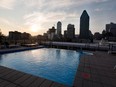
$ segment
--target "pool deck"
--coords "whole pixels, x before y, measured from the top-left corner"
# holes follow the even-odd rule
[[[93,52],[94,54],[94,56],[86,55],[87,56],[82,56],[80,59],[80,63],[78,68],[77,73],[75,78],[74,87],[116,87],[116,71],[115,67],[116,63],[116,54],[112,55],[114,54],[108,54],[108,52],[104,52],[97,51]]]
[[[116,87],[116,69],[115,71],[114,67],[116,64],[116,53],[115,55],[111,54],[106,53],[108,52],[93,51],[94,55],[95,56],[85,55],[80,58],[80,63],[78,68],[77,73],[75,77],[74,86],[72,87]],[[68,86],[57,83],[43,78],[38,77],[28,74],[18,71],[1,66],[0,67],[0,87],[68,87]]]
[[[1,66],[0,67],[0,87],[67,87],[67,86],[54,82],[49,80],[38,77],[25,73],[11,69]]]
[[[0,54],[10,53],[23,51],[36,49],[43,48],[45,47],[43,46],[37,46],[33,47],[23,47],[13,48],[1,49],[0,50]]]

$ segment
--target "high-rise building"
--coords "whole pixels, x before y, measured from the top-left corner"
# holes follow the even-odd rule
[[[67,30],[65,30],[64,33],[64,38],[67,38]]]
[[[59,21],[58,20],[57,27],[57,35],[60,39],[61,35],[62,23]]]
[[[114,37],[116,37],[116,24],[111,22],[110,24],[106,24],[106,32],[111,32]]]
[[[67,29],[67,38],[70,39],[74,39],[75,37],[75,29],[74,25],[70,24],[68,24]]]
[[[89,39],[89,21],[90,19],[88,14],[86,10],[84,10],[80,18],[80,36],[79,34],[80,39]]]
[[[53,40],[55,35],[56,30],[55,27],[50,28],[47,32],[48,36],[48,39]]]

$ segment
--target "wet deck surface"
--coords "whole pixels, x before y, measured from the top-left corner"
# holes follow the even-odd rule
[[[73,87],[116,87],[116,70],[114,70],[114,66],[116,65],[116,55],[109,54],[106,52],[93,52],[94,54],[94,56],[87,55],[83,56],[80,58],[80,62],[75,79]],[[0,87],[69,87],[49,80],[38,77],[28,74],[18,71],[1,66],[0,67]]]

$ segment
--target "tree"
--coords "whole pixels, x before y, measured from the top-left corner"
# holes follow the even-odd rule
[[[109,37],[112,37],[114,35],[110,32],[106,32],[104,29],[102,32],[102,38],[105,39],[109,40]]]
[[[109,40],[109,36],[110,37],[114,35],[110,32],[106,32],[106,34],[105,35],[107,40]]]
[[[1,30],[0,31],[0,43],[2,43],[2,38],[3,36]]]
[[[106,31],[104,29],[102,32],[102,38],[105,39],[106,35]]]

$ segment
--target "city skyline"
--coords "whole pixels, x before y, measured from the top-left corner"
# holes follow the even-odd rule
[[[18,1],[14,0],[2,0],[0,4],[0,28],[3,34],[8,35],[9,30],[10,31],[14,31],[27,32],[33,34],[31,35],[36,35],[45,33],[49,28],[55,24],[55,28],[57,26],[57,22],[60,21],[62,22],[62,32],[67,29],[67,25],[70,24],[70,23],[75,25],[75,33],[78,34],[79,34],[80,27],[79,26],[80,19],[79,19],[83,11],[83,10],[87,10],[87,11],[91,18],[90,23],[90,29],[92,32],[92,33],[96,32],[100,32],[100,33],[105,29],[105,25],[111,22],[116,22],[115,15],[116,15],[115,8],[116,7],[115,5],[116,1],[114,0],[61,0],[57,1],[55,0],[51,0],[48,2],[45,0],[22,0]]]

